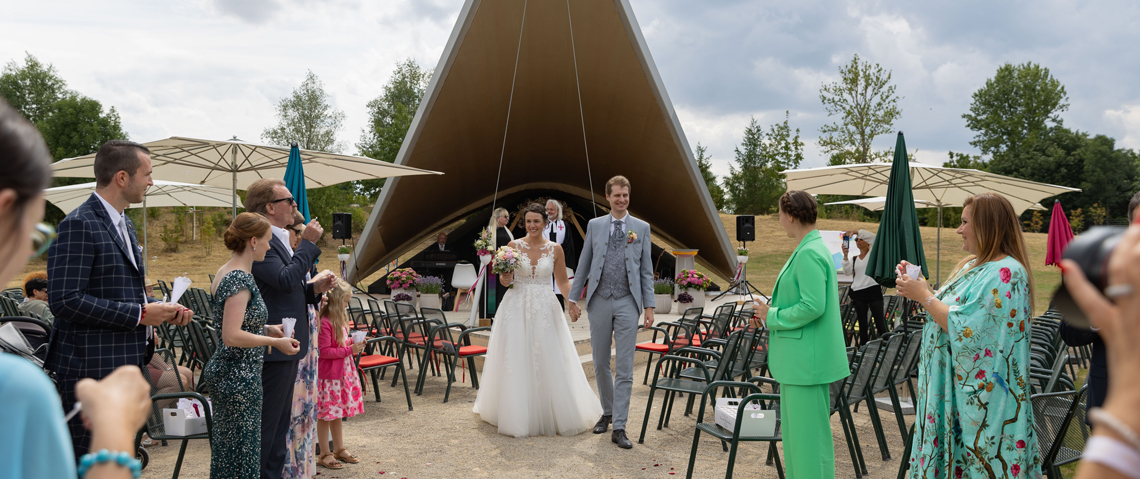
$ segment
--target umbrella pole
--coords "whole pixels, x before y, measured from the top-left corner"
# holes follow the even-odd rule
[[[940,245],[942,221],[942,207],[941,202],[938,207],[937,235],[936,270],[936,280],[935,284],[940,285],[941,278],[940,273]]]
[[[232,209],[232,215],[235,220],[238,213],[236,213],[237,193],[237,181],[236,174],[237,170],[236,149],[232,144],[230,149],[231,153],[231,157],[232,189],[233,198]]]
[[[148,253],[147,224],[147,220],[146,197],[144,193],[143,207],[144,237],[144,242],[143,261],[144,259],[143,272],[144,278],[148,275]]]

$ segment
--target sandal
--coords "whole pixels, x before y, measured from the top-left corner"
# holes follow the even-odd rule
[[[348,452],[346,448],[342,448],[335,452],[335,458],[347,463],[351,463],[353,464],[361,462],[356,456]]]
[[[320,456],[317,463],[320,466],[331,469],[341,469],[345,466],[337,460],[335,456],[331,453],[325,453]],[[331,459],[331,462],[326,461],[326,458]]]

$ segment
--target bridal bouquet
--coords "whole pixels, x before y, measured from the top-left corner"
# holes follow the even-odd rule
[[[503,274],[512,272],[519,267],[519,252],[509,246],[503,246],[496,251],[492,260],[492,273],[497,274]]]
[[[484,228],[473,245],[477,251],[477,255],[488,255],[492,254],[491,249],[493,246],[491,242],[491,234],[488,228]]]

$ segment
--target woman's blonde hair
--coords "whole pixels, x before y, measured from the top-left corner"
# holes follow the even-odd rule
[[[491,245],[493,250],[496,246],[498,224],[497,220],[502,216],[510,217],[508,210],[502,207],[499,207],[493,210],[489,224],[488,229],[491,235]],[[509,228],[509,225],[503,228]]]
[[[976,239],[977,255],[969,255],[957,264],[950,278],[954,278],[995,259],[1002,254],[1012,257],[1020,263],[1025,271],[1029,286],[1030,310],[1032,315],[1035,298],[1035,284],[1028,259],[1027,249],[1018,216],[1011,204],[1004,196],[994,193],[983,193],[967,198],[963,204],[963,208],[971,207],[971,228]],[[976,260],[971,267],[965,267],[972,260]]]
[[[336,283],[333,287],[327,294],[327,302],[321,309],[319,315],[328,318],[333,328],[334,333],[334,337],[338,345],[345,346],[345,339],[344,329],[348,324],[348,315],[346,310],[348,306],[348,301],[352,294],[351,287],[348,282],[337,279]]]

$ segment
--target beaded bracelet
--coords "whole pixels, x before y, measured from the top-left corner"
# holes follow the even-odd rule
[[[1125,439],[1133,449],[1140,451],[1140,439],[1133,430],[1112,414],[1105,410],[1100,408],[1093,408],[1088,411],[1088,417],[1094,425],[1103,425],[1110,429]]]
[[[133,478],[138,479],[141,474],[141,462],[136,458],[125,452],[118,451],[113,453],[106,449],[102,449],[95,453],[89,453],[82,456],[79,462],[77,473],[79,478],[83,478],[92,466],[105,463],[114,462],[123,467],[130,469]]]

